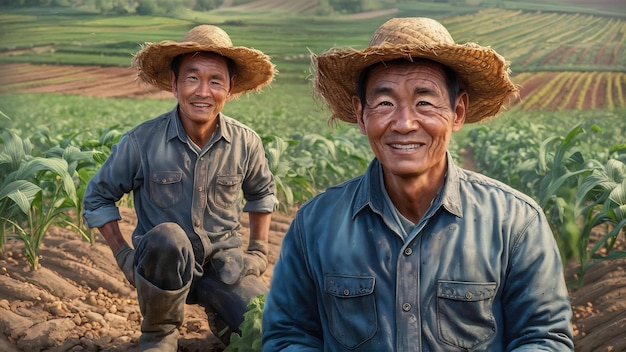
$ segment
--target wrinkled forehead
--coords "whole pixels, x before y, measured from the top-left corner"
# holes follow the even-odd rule
[[[394,85],[406,81],[428,81],[435,85],[446,86],[446,73],[443,65],[429,60],[410,61],[402,59],[378,63],[369,67],[362,79],[361,83],[364,89],[368,90],[374,86],[383,85]]]

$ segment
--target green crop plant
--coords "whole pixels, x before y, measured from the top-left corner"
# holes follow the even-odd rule
[[[262,137],[263,142],[270,169],[274,175],[282,210],[287,210],[294,206],[300,205],[329,186],[343,182],[363,172],[371,158],[369,148],[364,139],[360,140],[356,136],[357,130],[347,130],[339,135],[326,137],[315,133],[294,136],[290,138],[284,138],[277,136],[266,136]]]
[[[482,126],[471,130],[468,134],[469,139],[468,144],[474,155],[476,166],[478,171],[507,184],[534,197],[534,184],[539,181],[535,168],[540,138],[547,133],[544,126],[540,124],[534,124],[526,122],[515,121],[510,124],[497,128]]]
[[[25,243],[24,251],[29,264],[33,270],[37,270],[39,266],[39,247],[49,227],[54,224],[71,227],[88,240],[88,235],[81,227],[76,225],[69,213],[76,210],[80,202],[77,196],[75,180],[73,176],[81,163],[87,159],[85,154],[74,148],[68,148],[62,151],[60,156],[53,155],[60,152],[58,148],[51,149],[51,154],[45,157],[33,155],[32,145],[28,139],[22,139],[12,132],[4,130],[2,134],[2,151],[0,155],[0,164],[2,168],[0,190],[0,229],[2,250],[8,233],[13,234]]]
[[[580,286],[583,281],[585,272],[592,266],[605,260],[622,258],[626,258],[626,251],[616,249],[615,245],[621,235],[622,241],[626,240],[626,164],[619,159],[609,158],[604,164],[597,160],[589,161],[594,171],[583,180],[576,195],[575,207],[582,216],[584,225],[581,234],[578,249],[580,264],[578,279]],[[603,236],[594,243],[590,242],[592,231],[597,228],[602,228]],[[622,151],[622,155],[626,157],[626,146],[622,145],[615,148]]]
[[[262,345],[261,335],[262,331],[262,317],[265,300],[265,295],[260,295],[252,299],[252,300],[248,305],[246,313],[244,313],[244,320],[240,326],[241,335],[235,333],[231,334],[230,343],[223,352],[242,352],[261,351]]]
[[[263,143],[265,147],[265,151],[271,173],[273,173],[282,210],[286,210],[295,204],[295,198],[292,186],[297,185],[302,188],[307,192],[311,192],[309,183],[306,179],[294,172],[290,165],[290,160],[286,153],[289,146],[298,142],[291,140],[286,140],[277,136],[268,136],[263,138]]]
[[[588,167],[578,146],[586,131],[578,124],[568,132],[566,136],[553,136],[543,141],[539,150],[537,165],[537,171],[541,179],[536,190],[539,204],[547,215],[550,222],[564,261],[571,259],[577,255],[578,242],[580,238],[580,230],[576,222],[576,214],[574,204],[579,177],[590,174],[592,170]]]

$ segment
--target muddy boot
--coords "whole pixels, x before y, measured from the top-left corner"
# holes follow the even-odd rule
[[[135,283],[137,290],[139,306],[143,319],[141,326],[142,333],[139,339],[139,347],[140,351],[160,352],[176,352],[178,345],[179,330],[184,318],[184,304],[190,287],[190,283],[177,290],[164,290],[159,288],[148,281],[136,272]]]

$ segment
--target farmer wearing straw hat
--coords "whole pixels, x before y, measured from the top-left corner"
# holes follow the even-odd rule
[[[177,351],[180,324],[184,319],[184,303],[200,303],[211,313],[215,312],[232,330],[237,331],[249,301],[256,296],[267,292],[267,288],[258,277],[265,271],[267,264],[268,235],[272,212],[276,210],[278,204],[273,176],[269,169],[261,140],[252,129],[221,113],[224,104],[230,99],[246,92],[259,90],[270,83],[276,70],[268,57],[258,50],[233,45],[227,33],[215,26],[201,25],[190,30],[181,42],[167,41],[146,44],[134,57],[133,64],[142,80],[172,93],[178,100],[177,106],[169,112],[141,124],[127,132],[113,148],[110,156],[87,186],[84,202],[84,217],[89,227],[97,227],[112,249],[116,260],[129,282],[136,287],[140,310],[143,317],[139,347],[143,351]],[[121,218],[116,203],[123,195],[132,192],[138,223],[132,235],[132,249],[123,238],[118,223]],[[249,212],[250,237],[248,249],[243,251],[239,220],[242,211]],[[242,209],[241,192],[246,201]]]
[[[456,44],[442,24],[428,18],[395,18],[379,27],[366,50],[332,49],[313,58],[316,88],[329,107],[333,118],[356,124],[368,139],[375,157],[363,175],[327,190],[300,208],[283,240],[280,256],[275,266],[263,316],[263,348],[267,351],[291,350],[358,351],[573,351],[570,307],[559,252],[544,213],[532,199],[499,182],[456,166],[448,151],[451,134],[465,123],[477,122],[496,115],[517,90],[509,79],[507,62],[492,49],[474,44]]]

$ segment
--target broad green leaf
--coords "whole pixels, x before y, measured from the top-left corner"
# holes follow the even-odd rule
[[[37,193],[41,191],[40,187],[28,181],[22,180],[18,180],[10,183],[1,189],[0,190],[0,201],[6,197],[12,200],[20,209],[25,214],[29,213],[30,206],[32,201]]]

